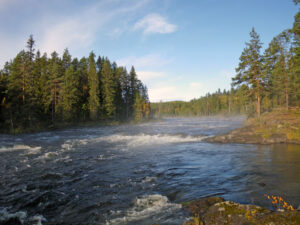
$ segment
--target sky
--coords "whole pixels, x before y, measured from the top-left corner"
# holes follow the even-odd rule
[[[72,56],[80,58],[88,55],[92,50],[96,55],[105,56],[130,70],[131,66],[135,67],[138,77],[148,88],[149,97],[151,102],[178,100],[188,101],[216,91],[220,89],[230,89],[231,79],[234,75],[241,53],[245,46],[245,42],[249,41],[249,33],[254,26],[266,48],[273,37],[284,30],[292,27],[294,16],[298,10],[291,0],[154,0],[50,0],[0,0],[0,67],[2,68],[5,62],[11,60],[20,51],[25,48],[29,35],[32,34],[36,42],[35,48],[50,55],[55,50],[61,55],[64,49],[68,48]]]

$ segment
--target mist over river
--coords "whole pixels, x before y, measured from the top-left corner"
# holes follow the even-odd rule
[[[182,208],[180,203],[197,198],[214,195],[241,203],[252,203],[271,208],[270,203],[263,194],[279,195],[297,208],[300,204],[300,145],[261,145],[239,144],[217,144],[203,142],[205,137],[221,134],[242,126],[244,117],[203,117],[201,118],[166,118],[161,121],[144,124],[67,129],[66,130],[22,135],[0,135],[0,225],[10,220],[20,221],[24,224],[58,224],[62,225],[91,224],[149,224],[153,223],[164,224],[181,224],[189,218]]]

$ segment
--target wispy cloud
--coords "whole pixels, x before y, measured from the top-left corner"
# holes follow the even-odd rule
[[[121,0],[116,0],[112,1],[102,0],[97,3],[92,5],[88,7],[77,15],[76,16],[72,15],[57,23],[47,28],[44,33],[44,38],[42,41],[42,49],[45,49],[47,52],[55,50],[61,51],[67,47],[74,49],[83,48],[87,47],[94,42],[97,37],[97,33],[107,25],[108,25],[116,18],[123,16],[128,16],[129,13],[136,10],[146,4],[148,0],[138,1],[134,0],[129,4],[123,4]],[[121,31],[120,28],[113,28],[109,26],[109,33],[112,29],[114,35],[118,34],[119,35]]]
[[[134,25],[133,29],[135,30],[142,29],[144,34],[151,34],[158,33],[163,34],[172,33],[176,31],[177,29],[177,25],[172,24],[168,22],[166,18],[158,14],[153,13],[146,16],[140,20]]]
[[[159,68],[172,62],[173,60],[172,58],[168,58],[161,54],[157,53],[152,53],[140,57],[132,56],[131,56],[117,60],[117,64],[121,66],[125,66],[128,68],[129,68],[133,65],[140,70],[144,69],[148,69]]]
[[[164,77],[166,76],[166,74],[162,72],[150,71],[139,71],[135,72],[137,73],[139,79],[141,79],[143,81],[148,81],[152,79]]]
[[[197,82],[193,82],[189,83],[189,85],[191,88],[198,89],[203,88],[203,83]]]
[[[41,40],[40,49],[44,52],[50,53],[54,51],[62,52],[64,48],[78,49],[78,46],[83,47],[87,47],[93,40],[93,30],[85,24],[77,20],[67,20],[61,23],[56,24],[46,30]]]
[[[129,3],[121,0],[100,0],[92,3],[88,2],[82,2],[82,6],[70,11],[57,9],[57,5],[59,1],[55,5],[53,2],[30,0],[32,4],[30,8],[26,6],[22,11],[23,3],[19,0],[0,0],[0,8],[4,13],[8,14],[7,8],[13,8],[13,10],[22,12],[22,16],[26,16],[26,20],[17,21],[10,21],[14,27],[14,32],[8,27],[1,27],[0,42],[0,49],[6,49],[5,54],[1,54],[0,65],[1,66],[25,46],[26,40],[30,34],[33,34],[37,44],[36,48],[49,54],[54,51],[61,53],[65,48],[69,48],[72,52],[76,52],[82,54],[81,51],[87,51],[99,38],[99,33],[106,35],[106,33],[113,31],[115,35],[123,31],[117,28],[115,23],[116,21],[132,20],[136,17],[136,12],[146,5],[149,0],[133,0]],[[61,3],[65,7],[72,5],[72,1],[66,0]],[[31,16],[31,11],[37,11],[39,16]],[[14,4],[20,1],[20,4]]]

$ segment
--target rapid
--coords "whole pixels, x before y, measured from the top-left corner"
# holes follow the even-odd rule
[[[244,117],[203,117],[201,118],[166,118],[160,121],[134,125],[127,125],[75,128],[56,131],[17,135],[0,135],[0,225],[13,221],[17,224],[58,224],[62,225],[97,224],[109,225],[122,224],[180,224],[189,219],[189,215],[183,210],[181,203],[194,199],[214,195],[242,203],[251,203],[267,207],[272,207],[263,194],[279,195],[297,208],[300,203],[300,145],[262,145],[205,143],[204,138],[230,131],[243,125]]]

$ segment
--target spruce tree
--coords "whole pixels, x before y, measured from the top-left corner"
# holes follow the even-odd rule
[[[76,106],[78,103],[78,88],[77,90],[78,85],[78,81],[76,75],[75,77],[75,72],[72,65],[70,65],[67,69],[64,76],[63,93],[63,100],[62,105],[63,115],[63,119],[69,121],[75,120]]]
[[[115,96],[116,92],[115,87],[114,77],[112,69],[110,63],[108,59],[105,59],[103,63],[101,73],[102,83],[103,103],[103,107],[105,112],[105,116],[110,119],[114,118],[116,113]]]
[[[99,99],[99,80],[96,72],[95,59],[94,61],[95,56],[93,52],[91,52],[89,56],[88,63],[89,61],[88,68],[88,86],[89,92],[88,103],[88,107],[90,115],[90,119],[95,120],[98,118],[99,106],[100,106]]]

